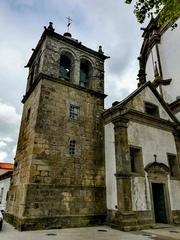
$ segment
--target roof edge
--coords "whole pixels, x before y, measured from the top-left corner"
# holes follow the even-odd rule
[[[30,67],[37,53],[46,37],[46,36],[50,36],[63,41],[67,42],[69,44],[73,45],[78,48],[80,49],[88,52],[103,60],[103,61],[109,58],[111,58],[110,57],[103,54],[103,52],[99,52],[89,48],[82,44],[81,42],[77,41],[74,40],[68,37],[62,35],[46,28],[45,29],[42,34],[39,41],[38,42],[35,49],[34,50],[26,66],[24,67]]]

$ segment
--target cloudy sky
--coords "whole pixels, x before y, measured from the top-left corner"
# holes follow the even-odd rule
[[[80,41],[85,45],[95,50],[98,50],[98,46],[102,44],[104,53],[112,58],[106,60],[105,71],[105,92],[108,96],[106,102],[106,107],[109,107],[113,101],[120,100],[137,87],[137,81],[138,61],[137,61],[142,41],[140,27],[133,14],[133,6],[126,5],[123,0],[0,0],[0,162],[12,162],[15,154],[22,109],[21,99],[25,92],[26,81],[27,77],[27,69],[24,68],[32,52],[31,49],[35,47],[43,31],[43,26],[47,26],[49,21],[52,21],[56,32],[63,34],[66,30],[67,18],[65,17],[70,16],[73,20],[71,30],[72,36]]]

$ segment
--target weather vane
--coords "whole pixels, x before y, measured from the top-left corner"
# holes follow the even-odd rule
[[[66,17],[68,21],[67,26],[67,32],[69,32],[69,28],[72,22],[72,19],[70,17]]]
[[[154,154],[154,161],[157,162],[157,156],[158,155]]]

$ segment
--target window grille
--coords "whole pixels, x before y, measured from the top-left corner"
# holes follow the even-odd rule
[[[79,115],[80,109],[78,106],[70,104],[70,118],[73,119],[77,119],[75,120],[79,119]]]
[[[70,155],[74,155],[76,152],[76,141],[74,140],[70,140],[69,145],[69,153]]]

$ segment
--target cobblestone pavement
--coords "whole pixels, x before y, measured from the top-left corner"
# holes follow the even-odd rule
[[[180,240],[180,227],[175,227],[159,229],[154,229],[142,231],[132,232],[124,232],[117,230],[111,228],[106,226],[93,227],[83,228],[76,228],[49,230],[30,231],[26,232],[20,232],[15,229],[10,225],[4,222],[3,228],[0,234],[0,240],[51,240],[49,239],[56,240],[176,240]]]

